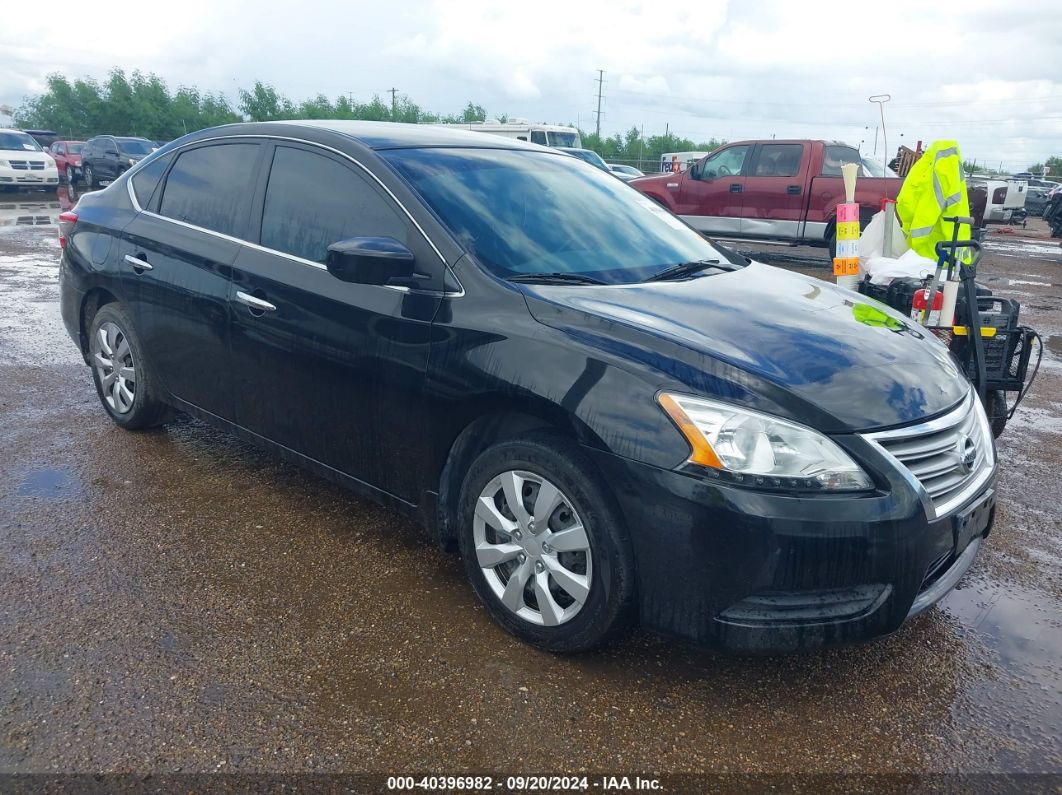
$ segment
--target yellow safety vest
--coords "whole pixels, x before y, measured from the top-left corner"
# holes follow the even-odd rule
[[[951,241],[955,224],[943,221],[944,216],[969,216],[970,212],[966,184],[963,177],[961,155],[956,140],[935,141],[913,166],[905,179],[897,198],[896,210],[902,224],[909,246],[922,256],[936,260],[935,244],[940,241]],[[958,233],[958,240],[970,239],[971,231],[969,225],[961,224]],[[969,250],[960,250],[963,261],[969,261]]]

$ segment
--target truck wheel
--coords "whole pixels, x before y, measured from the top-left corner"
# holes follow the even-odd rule
[[[992,433],[994,438],[999,438],[1005,429],[1008,420],[1007,416],[1008,412],[1006,397],[1004,392],[1000,390],[995,390],[986,393],[985,407],[987,416],[989,420]]]

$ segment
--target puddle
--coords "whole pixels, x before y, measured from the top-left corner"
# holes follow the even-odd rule
[[[941,601],[940,607],[967,628],[995,657],[999,666],[1009,677],[1032,686],[1033,695],[1028,696],[1024,707],[1029,729],[1049,738],[1062,723],[1062,683],[1057,665],[1062,656],[1062,602],[1042,590],[1031,590],[1012,582],[1002,581],[982,576],[965,582]],[[990,688],[979,696],[985,706],[995,709]],[[1005,732],[1007,719],[1000,715],[995,721],[998,730]]]
[[[68,499],[78,496],[82,491],[80,482],[76,474],[70,470],[64,469],[44,469],[29,473],[20,484],[17,491],[18,496],[39,497],[56,500]]]
[[[1042,337],[1045,348],[1055,357],[1060,360],[1062,360],[1062,336],[1052,336],[1045,339]]]

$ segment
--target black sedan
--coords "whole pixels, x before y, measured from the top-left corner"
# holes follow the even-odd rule
[[[603,171],[559,152],[512,140],[428,126],[331,121],[234,125],[197,132],[151,154],[60,218],[62,318],[90,369],[105,413],[129,431],[158,426],[179,411],[194,415],[418,519],[440,543],[460,551],[474,588],[498,623],[530,643],[559,652],[589,649],[633,624],[707,643],[754,651],[804,648],[886,634],[949,591],[969,566],[993,520],[996,459],[985,413],[943,345],[909,319],[821,281],[754,263],[712,242]]]

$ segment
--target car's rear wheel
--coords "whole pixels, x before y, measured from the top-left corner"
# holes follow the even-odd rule
[[[630,545],[619,514],[599,477],[577,446],[551,434],[538,434],[501,443],[488,449],[473,463],[463,485],[460,506],[459,540],[468,575],[481,600],[499,623],[519,638],[538,647],[557,652],[580,652],[602,644],[630,624],[634,598],[634,568]]]
[[[89,333],[89,352],[94,382],[103,407],[114,421],[125,429],[133,430],[154,427],[166,421],[171,415],[171,410],[161,399],[156,380],[144,355],[127,313],[117,304],[105,304],[93,318]]]

